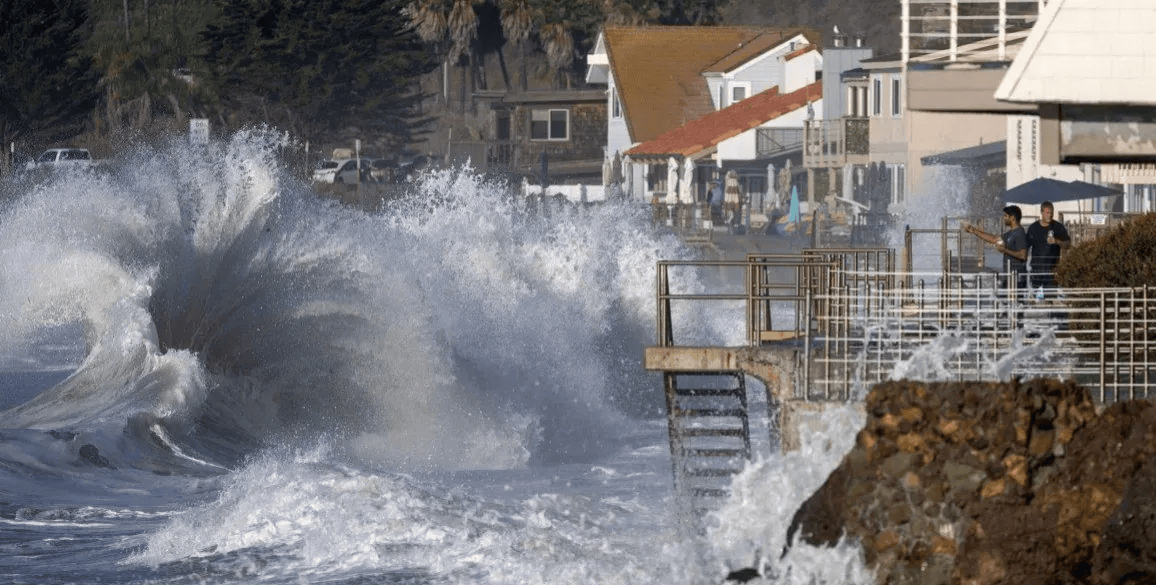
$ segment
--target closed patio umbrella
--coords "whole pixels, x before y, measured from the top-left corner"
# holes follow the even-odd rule
[[[727,171],[725,178],[725,192],[724,205],[737,209],[740,204],[741,194],[741,188],[736,170],[732,169]]]
[[[678,162],[674,157],[670,157],[667,164],[666,203],[669,205],[675,205],[678,201],[678,195],[677,188],[679,172],[679,166]]]
[[[679,186],[679,202],[685,204],[690,204],[694,203],[693,183],[694,178],[695,162],[689,158],[684,159],[683,172]]]

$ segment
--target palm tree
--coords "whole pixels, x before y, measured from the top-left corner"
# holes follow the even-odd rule
[[[470,45],[477,35],[478,21],[473,8],[473,0],[453,0],[452,7],[448,17],[448,31],[451,43],[450,51],[448,57],[449,61],[456,61],[465,56],[471,56]]]
[[[575,50],[573,37],[566,21],[543,25],[539,33],[539,37],[546,53],[548,62],[552,70],[556,72],[564,70],[573,63]],[[570,77],[567,76],[567,83]]]
[[[502,29],[507,40],[513,42],[518,47],[520,68],[520,89],[524,92],[527,88],[527,79],[525,61],[525,43],[528,39],[534,23],[534,13],[528,0],[501,0],[500,4]]]

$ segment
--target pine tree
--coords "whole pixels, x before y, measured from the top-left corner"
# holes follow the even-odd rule
[[[407,25],[397,2],[357,0],[226,0],[221,3],[220,16],[207,27],[205,61],[211,66],[212,78],[225,109],[232,114],[225,120],[232,126],[265,121],[313,140],[354,125],[365,134],[389,136],[404,144],[422,126],[412,109],[420,97],[414,93],[414,80],[437,65]]]
[[[0,138],[6,152],[10,143],[18,140],[27,143],[29,150],[54,142],[67,141],[81,132],[97,98],[97,77],[90,60],[79,53],[88,14],[86,0],[0,0],[0,53]]]

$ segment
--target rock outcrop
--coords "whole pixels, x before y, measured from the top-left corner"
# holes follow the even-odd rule
[[[1114,403],[1099,414],[1086,388],[1053,380],[1007,383],[943,383],[889,382],[875,386],[866,402],[867,421],[852,450],[824,484],[796,513],[789,538],[829,546],[845,534],[861,542],[868,564],[878,570],[878,584],[983,584],[1068,583],[1111,584],[1156,582],[1156,408],[1148,400]]]

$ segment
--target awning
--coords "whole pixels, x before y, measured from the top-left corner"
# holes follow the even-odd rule
[[[926,156],[921,158],[922,165],[947,165],[977,167],[987,168],[1004,166],[1006,162],[1007,141],[999,141],[986,144],[982,144],[965,148]]]
[[[1004,203],[1039,204],[1045,201],[1057,202],[1096,198],[1122,194],[1120,190],[1109,187],[1081,181],[1065,181],[1048,178],[1038,178],[1007,190],[1003,194],[1002,199]]]

